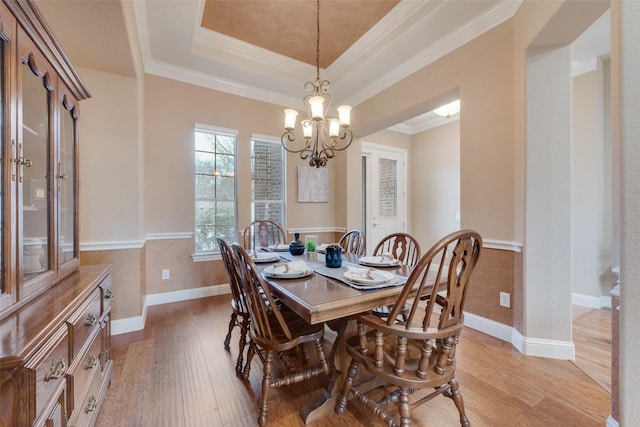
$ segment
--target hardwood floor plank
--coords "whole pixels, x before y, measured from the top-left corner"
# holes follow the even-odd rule
[[[224,295],[195,300],[149,307],[146,330],[112,337],[114,377],[98,419],[97,427],[165,426],[176,427],[248,427],[256,425],[258,404],[261,394],[262,364],[257,356],[253,360],[249,382],[244,382],[235,376],[235,364],[238,350],[239,328],[234,329],[229,353],[222,348],[230,313],[229,296]],[[569,361],[545,359],[523,355],[509,344],[466,327],[457,354],[457,373],[468,416],[474,427],[535,427],[540,426],[587,427],[604,425],[610,411],[610,396],[603,388]],[[298,427],[303,425],[299,415],[300,408],[320,393],[325,385],[322,375],[307,382],[270,391],[268,426]],[[457,409],[450,399],[440,396],[413,410],[412,426],[459,426]],[[344,426],[367,427],[383,426],[357,403],[351,400],[344,415],[330,414],[325,418],[309,425],[315,427]],[[591,337],[591,348],[606,347],[606,338]],[[590,313],[586,311],[576,318],[583,321],[582,329],[595,322],[587,317]],[[327,331],[324,345],[328,353],[334,335]],[[598,361],[599,355],[593,350],[591,357]],[[284,369],[279,362],[276,369]]]

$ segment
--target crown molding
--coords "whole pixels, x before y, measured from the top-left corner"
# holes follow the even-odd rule
[[[419,70],[432,63],[508,19],[512,18],[523,0],[500,2],[496,6],[465,25],[453,31],[446,36],[432,44],[428,44],[426,49],[416,53],[411,59],[400,64],[347,98],[345,102],[351,105],[357,105]]]
[[[287,106],[297,106],[301,104],[301,98],[284,95],[281,93],[260,88],[213,76],[209,74],[200,72],[159,61],[151,60],[145,64],[145,72],[151,74],[200,86],[215,90],[272,104]]]

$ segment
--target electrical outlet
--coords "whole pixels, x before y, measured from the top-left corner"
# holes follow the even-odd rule
[[[505,292],[500,292],[500,306],[510,308],[510,294]]]
[[[168,280],[170,277],[170,270],[168,269],[163,269],[162,272],[162,279],[164,280]]]

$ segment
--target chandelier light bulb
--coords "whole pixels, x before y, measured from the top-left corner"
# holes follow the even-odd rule
[[[317,120],[323,120],[324,110],[323,111],[324,98],[321,96],[314,96],[309,98],[309,102],[311,110],[312,119]]]
[[[295,127],[295,123],[298,113],[298,111],[291,109],[286,109],[284,110],[285,116],[285,129],[289,130],[290,131],[294,129]]]

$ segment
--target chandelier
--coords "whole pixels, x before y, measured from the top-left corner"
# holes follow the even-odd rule
[[[294,132],[298,111],[291,109],[285,109],[285,131],[281,137],[281,142],[285,150],[294,153],[299,153],[302,160],[309,160],[309,165],[317,168],[326,166],[328,160],[334,157],[336,152],[344,150],[351,144],[353,137],[350,127],[350,116],[351,106],[343,105],[337,108],[338,118],[327,116],[331,103],[331,97],[328,93],[329,81],[320,79],[320,0],[317,0],[316,74],[315,82],[308,81],[304,86],[306,91],[311,93],[303,98],[303,103],[309,117],[301,122],[305,142],[301,148],[294,147],[296,139]]]

